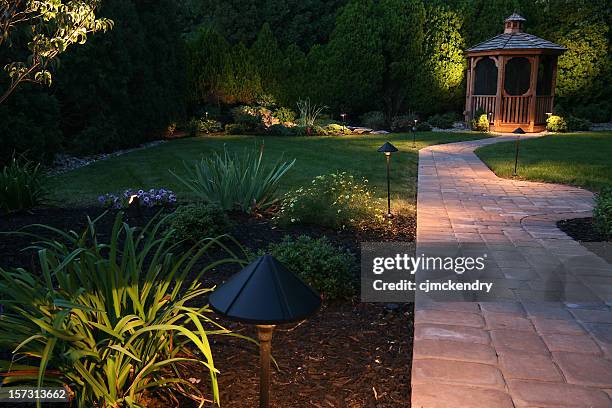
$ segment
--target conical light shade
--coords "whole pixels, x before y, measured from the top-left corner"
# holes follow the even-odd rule
[[[209,297],[209,303],[215,312],[231,319],[252,324],[277,324],[293,322],[305,319],[315,313],[321,305],[321,296],[273,257],[269,255],[264,255],[250,264],[216,289]]]
[[[525,131],[521,128],[520,127],[516,129],[512,132],[515,134],[525,134]]]
[[[397,152],[398,150],[395,146],[388,142],[384,142],[386,143],[380,147],[377,151],[383,153],[390,153]]]

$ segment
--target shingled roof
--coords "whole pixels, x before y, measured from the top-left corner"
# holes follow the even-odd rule
[[[528,33],[522,32],[522,23],[526,20],[521,16],[516,13],[514,13],[505,20],[506,24],[510,22],[519,22],[520,26],[519,30],[509,30],[492,38],[478,44],[466,51],[471,52],[488,51],[499,50],[519,50],[532,49],[553,50],[563,52],[566,48]],[[516,31],[514,32],[507,32],[509,31]]]

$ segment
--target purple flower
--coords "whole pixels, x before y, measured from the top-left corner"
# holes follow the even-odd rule
[[[137,194],[140,196],[146,193],[141,189],[142,190],[138,190]]]
[[[98,202],[103,203],[106,201],[106,197],[103,195],[102,195],[98,197]]]

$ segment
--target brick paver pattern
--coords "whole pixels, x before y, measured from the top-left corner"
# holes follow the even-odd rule
[[[514,140],[514,136],[501,136],[496,138],[434,146],[423,149],[419,152],[417,252],[425,251],[432,245],[441,244],[454,251],[461,251],[462,245],[475,243],[483,246],[496,266],[487,278],[506,289],[502,297],[486,302],[434,302],[419,296],[415,305],[415,332],[412,374],[412,408],[612,407],[612,266],[566,235],[555,226],[557,220],[590,216],[593,206],[593,194],[587,191],[569,186],[497,178],[474,153],[475,148],[493,143]],[[549,301],[549,295],[558,295],[560,291],[588,295],[589,301]]]

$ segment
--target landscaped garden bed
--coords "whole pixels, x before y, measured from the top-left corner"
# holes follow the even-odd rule
[[[409,379],[412,342],[412,305],[362,304],[356,296],[344,299],[325,301],[321,309],[313,318],[301,323],[278,327],[274,337],[275,348],[273,354],[280,369],[273,374],[274,399],[276,406],[291,406],[394,407],[409,400]],[[270,243],[279,243],[287,236],[326,236],[333,245],[359,255],[359,241],[396,239],[410,241],[414,239],[415,227],[414,218],[400,216],[394,229],[362,231],[347,230],[339,231],[323,227],[293,225],[286,228],[276,226],[270,219],[235,212],[228,215],[232,226],[227,232],[244,246],[254,251],[267,248]],[[235,408],[255,405],[258,397],[258,356],[256,346],[243,340],[229,337],[211,338],[215,365],[220,369],[219,382],[222,406]],[[85,208],[42,208],[0,219],[0,231],[16,231],[33,224],[44,224],[66,231],[81,231],[86,225],[86,217],[97,218],[106,212],[100,207]],[[14,235],[0,235],[0,267],[21,267],[38,269],[35,251],[23,249],[32,243],[32,237]],[[223,282],[238,270],[235,265],[213,269],[200,278],[204,286],[212,287]],[[183,374],[209,394],[208,374],[195,365],[185,364]],[[127,221],[134,225],[144,225],[159,212],[170,213],[172,209],[144,208],[138,215],[128,211]],[[116,210],[111,210],[96,222],[97,237],[102,242],[108,237],[113,226]],[[215,317],[216,321],[236,333],[256,337],[254,328]],[[152,407],[162,407],[173,402],[152,395],[147,402]],[[180,406],[197,406],[197,404],[181,399]],[[37,228],[28,231],[37,231],[49,236],[54,235]]]

